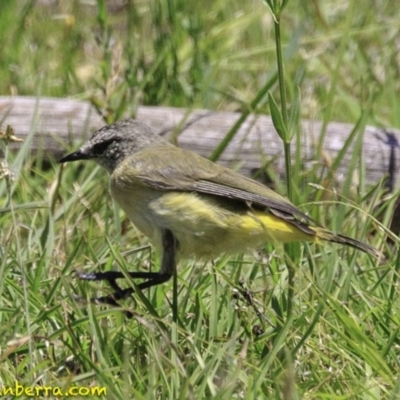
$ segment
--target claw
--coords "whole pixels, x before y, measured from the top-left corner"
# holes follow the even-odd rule
[[[74,272],[75,276],[79,279],[86,280],[96,280],[96,273],[89,273],[81,271],[79,271],[75,270]]]

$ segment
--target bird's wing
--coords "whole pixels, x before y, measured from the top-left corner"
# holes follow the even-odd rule
[[[122,167],[128,174],[118,174],[122,177],[128,175],[145,185],[160,190],[190,191],[218,196],[244,202],[250,205],[268,208],[272,214],[296,225],[301,224],[304,230],[311,234],[313,230],[307,228],[308,224],[319,226],[316,222],[298,209],[287,199],[266,186],[258,182],[243,176],[230,169],[225,168],[189,151],[183,150],[171,145],[159,145],[142,151],[127,159]]]

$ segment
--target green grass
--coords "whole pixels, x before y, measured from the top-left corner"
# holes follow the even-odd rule
[[[304,170],[295,148],[300,134],[296,129],[292,147],[294,200],[324,225],[384,249],[389,261],[380,265],[366,255],[335,245],[302,245],[294,251],[298,260],[295,264],[282,248],[269,246],[255,255],[222,257],[212,262],[181,261],[178,280],[179,323],[172,322],[172,281],[123,302],[122,310],[92,305],[79,299],[110,292],[108,285],[81,282],[74,278],[74,270],[105,270],[113,268],[125,271],[159,267],[159,255],[149,250],[147,239],[128,223],[122,211],[110,200],[107,175],[93,164],[43,167],[41,161],[30,157],[27,147],[18,154],[6,153],[6,159],[15,174],[15,180],[0,179],[0,305],[0,384],[13,386],[16,380],[24,386],[101,386],[107,388],[107,398],[164,399],[400,399],[399,364],[399,311],[397,237],[393,246],[386,243],[384,227],[389,224],[396,197],[379,207],[382,187],[365,187],[361,147],[362,127],[366,124],[399,127],[397,40],[400,10],[392,1],[369,1],[362,8],[345,1],[291,1],[280,18],[289,110],[295,107],[296,87],[301,91],[300,118],[354,122],[354,150],[348,176],[341,188],[336,187],[335,168],[344,154],[339,154],[331,169],[320,176],[318,170]],[[273,23],[268,9],[259,1],[153,1],[129,2],[124,10],[109,12],[99,0],[96,8],[78,1],[60,2],[59,6],[45,7],[32,1],[3,1],[0,9],[0,94],[10,94],[71,97],[91,100],[109,122],[128,112],[134,114],[138,104],[163,105],[270,113],[266,88],[270,89],[279,106],[281,98],[276,81],[276,62]],[[288,316],[288,264],[295,270],[291,312]],[[362,178],[356,189],[351,179],[355,172]],[[125,317],[123,309],[135,312],[132,320]],[[237,294],[247,289],[251,302]]]

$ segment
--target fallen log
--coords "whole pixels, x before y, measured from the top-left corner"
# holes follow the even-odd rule
[[[30,148],[33,153],[39,153],[46,157],[58,158],[67,151],[83,142],[96,130],[106,124],[89,102],[68,99],[0,96],[0,129],[4,130],[8,124],[14,128],[16,135],[25,140],[30,140]],[[240,113],[182,109],[167,107],[153,107],[143,106],[138,109],[137,118],[151,126],[155,131],[166,136],[173,136],[175,143],[183,148],[188,148],[206,157],[210,155],[241,115]],[[284,162],[282,142],[275,130],[269,116],[253,114],[247,117],[217,162],[230,167],[237,168],[246,175],[268,163],[272,166],[276,174],[284,177]],[[374,184],[392,169],[392,189],[398,186],[399,145],[397,139],[400,134],[400,130],[378,128],[367,126],[362,133],[362,156],[365,167],[365,178],[368,183]],[[308,168],[315,162],[329,164],[345,146],[354,126],[346,123],[332,122],[328,124],[323,149],[323,156],[318,162],[315,158],[315,151],[322,125],[320,121],[303,120],[301,124],[301,152],[304,168]],[[350,145],[335,173],[335,179],[340,181],[346,177],[349,163],[356,148],[357,134]],[[16,142],[12,147],[17,148],[22,145]],[[358,177],[354,177],[356,185]]]

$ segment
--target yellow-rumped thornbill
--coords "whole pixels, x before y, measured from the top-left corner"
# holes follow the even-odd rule
[[[162,260],[159,272],[130,272],[132,279],[146,279],[137,286],[142,289],[168,281],[175,271],[177,258],[191,255],[210,258],[222,253],[241,253],[263,246],[265,242],[327,241],[348,245],[378,258],[381,254],[376,249],[357,240],[327,230],[298,209],[287,199],[260,183],[210,161],[190,151],[181,149],[169,143],[143,123],[132,119],[125,119],[100,129],[78,150],[62,158],[60,163],[82,160],[94,160],[111,174],[111,194],[137,228],[150,238],[151,242],[162,251]],[[121,289],[115,281],[124,275],[117,271],[94,273],[78,273],[79,279],[92,280],[107,280],[115,291],[112,295],[95,299],[100,302],[116,305],[117,301],[133,293],[133,288]]]

